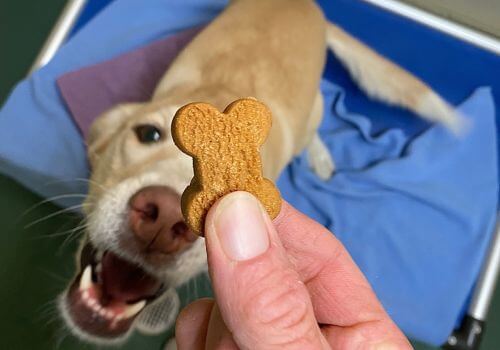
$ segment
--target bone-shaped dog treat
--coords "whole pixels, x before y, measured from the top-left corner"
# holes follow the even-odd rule
[[[263,177],[262,166],[259,149],[264,142],[270,129],[272,116],[270,111],[263,103],[251,98],[237,100],[230,104],[222,113],[210,104],[204,103],[191,103],[178,110],[172,122],[172,133],[175,144],[185,153],[193,157],[194,176],[190,184],[183,193],[181,202],[182,212],[188,226],[197,233],[203,235],[204,223],[207,212],[217,199],[231,192],[240,190],[250,192],[259,199],[271,218],[275,218],[280,211],[281,203],[280,193],[271,181]]]

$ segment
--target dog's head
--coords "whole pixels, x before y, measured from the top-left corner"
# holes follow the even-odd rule
[[[119,105],[103,115],[92,125],[88,140],[88,150],[92,173],[89,186],[89,193],[84,205],[87,227],[77,258],[78,271],[75,278],[59,299],[61,313],[73,332],[81,338],[95,342],[110,343],[124,340],[135,327],[148,333],[162,331],[173,323],[179,306],[179,301],[174,289],[204,269],[206,265],[206,257],[203,240],[194,235],[183,221],[180,206],[180,195],[193,176],[192,160],[181,152],[174,144],[170,134],[170,125],[177,108],[165,103]]]

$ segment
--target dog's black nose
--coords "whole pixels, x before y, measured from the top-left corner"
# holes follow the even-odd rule
[[[183,219],[180,204],[180,196],[170,188],[161,186],[152,186],[144,188],[135,194],[131,199],[129,203],[129,222],[131,230],[139,242],[150,252],[158,252],[166,254],[171,254],[180,251],[190,243],[196,240],[197,236],[188,228]]]

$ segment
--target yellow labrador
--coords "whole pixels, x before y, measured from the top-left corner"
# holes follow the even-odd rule
[[[93,124],[88,141],[88,153],[92,169],[91,184],[85,206],[88,228],[77,256],[79,270],[67,289],[59,298],[60,311],[73,333],[84,339],[99,343],[112,343],[124,341],[134,328],[147,333],[159,333],[172,325],[179,309],[179,299],[174,289],[206,269],[206,257],[203,239],[197,239],[184,223],[180,209],[180,195],[193,176],[191,159],[176,148],[170,134],[170,123],[178,107],[196,101],[209,102],[222,110],[232,101],[242,97],[253,96],[266,103],[273,112],[273,125],[262,151],[265,176],[274,180],[295,154],[308,147],[311,167],[321,178],[328,178],[334,170],[334,164],[316,132],[323,113],[319,83],[324,66],[327,47],[332,50],[367,94],[374,98],[410,109],[421,116],[442,123],[455,130],[459,127],[459,120],[450,107],[427,86],[416,78],[378,55],[335,26],[326,22],[321,11],[312,0],[235,0],[183,50],[161,80],[151,101],[147,103],[119,105],[103,115]]]

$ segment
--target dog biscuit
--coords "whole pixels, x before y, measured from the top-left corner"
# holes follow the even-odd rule
[[[281,205],[281,199],[279,191],[271,181],[263,177],[261,160],[259,150],[266,138],[271,126],[272,118],[270,110],[262,103],[252,98],[244,98],[231,103],[222,113],[213,106],[206,103],[191,103],[179,109],[172,122],[172,132],[173,140],[180,150],[193,158],[194,177],[182,195],[181,204],[182,212],[188,226],[198,234],[203,235],[205,217],[210,207],[221,197],[231,192],[240,190],[250,192],[259,199],[271,218],[275,218],[279,213]]]

